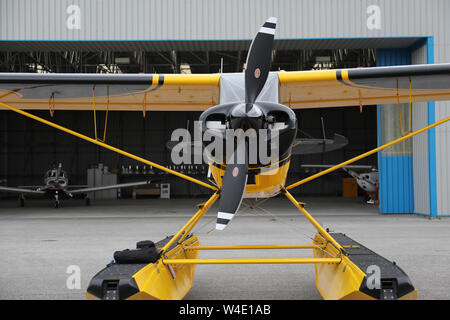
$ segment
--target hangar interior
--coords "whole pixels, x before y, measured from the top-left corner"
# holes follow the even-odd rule
[[[194,197],[206,194],[207,190],[183,180],[142,166],[137,162],[72,137],[10,112],[2,112],[0,177],[6,186],[41,185],[43,173],[53,163],[62,163],[69,176],[71,184],[86,184],[88,168],[101,163],[117,174],[117,181],[121,183],[147,178],[156,184],[167,183],[171,185],[171,197]],[[30,47],[35,51],[26,51],[20,44],[12,44],[9,49],[0,52],[0,72],[73,72],[96,73],[177,73],[241,72],[245,69],[246,43],[238,43],[233,52],[211,42],[203,51],[186,51],[185,44],[179,46],[179,50],[165,51],[161,48],[151,46],[136,48],[131,44],[126,52],[127,44],[106,43],[102,49],[95,46],[76,49],[61,44],[62,51],[50,51],[45,43],[40,47],[36,44]],[[397,105],[309,109],[295,110],[299,123],[299,136],[305,135],[317,138],[331,137],[335,132],[349,138],[349,144],[344,148],[327,153],[310,155],[293,155],[288,178],[288,184],[322,169],[302,168],[302,164],[314,165],[335,164],[372,149],[378,145],[392,140],[412,128],[407,125],[412,110],[408,104],[401,104],[399,110]],[[396,65],[427,62],[427,38],[386,38],[370,42],[366,39],[276,42],[272,57],[272,70],[312,70]],[[147,110],[145,114],[138,112],[115,111],[110,113],[107,124],[106,142],[166,166],[171,166],[170,151],[165,146],[175,128],[189,128],[191,132],[201,112],[170,111],[166,112]],[[430,190],[421,190],[413,185],[413,170],[416,175],[424,174],[417,166],[421,161],[426,165],[423,153],[417,151],[414,169],[412,146],[414,142],[417,150],[426,147],[423,138],[419,137],[362,160],[357,163],[380,169],[380,213],[429,212],[431,208],[420,204],[430,202]],[[58,111],[51,117],[49,111],[35,111],[38,115],[90,136],[94,134],[93,111]],[[343,192],[343,178],[348,177],[344,171],[338,171],[296,189],[294,194],[306,196],[341,196]],[[207,165],[175,168],[205,181]],[[98,128],[104,127],[105,112],[96,111]],[[418,112],[414,116],[414,129],[426,125],[419,117],[424,115]],[[120,196],[126,198],[132,197],[132,190],[123,189]],[[423,108],[423,104],[414,103],[413,110]],[[364,190],[358,189],[358,196],[365,196]],[[400,201],[389,201],[395,195]],[[370,43],[379,47],[367,47]],[[0,197],[12,197],[3,193]],[[196,44],[190,44],[193,50]]]
[[[193,1],[188,6],[185,1],[172,0],[163,5],[155,1],[137,1],[130,5],[116,0],[108,9],[98,3],[81,0],[75,4],[64,2],[49,5],[47,0],[29,2],[23,1],[5,1],[1,3],[0,54],[0,72],[179,73],[241,72],[245,66],[246,54],[257,26],[269,16],[277,16],[280,22],[272,57],[272,70],[299,70],[441,63],[450,61],[448,21],[445,17],[449,4],[444,0],[437,0],[429,3],[421,0],[401,1],[352,0],[340,3],[330,0],[315,2],[288,0],[282,3],[266,0],[226,6],[220,1]],[[379,183],[380,213],[416,213],[435,217],[450,215],[449,180],[449,125],[446,124],[357,163],[379,168]],[[323,137],[322,118],[326,135],[341,134],[349,138],[349,144],[343,149],[320,155],[294,156],[288,180],[298,179],[312,173],[302,169],[301,164],[332,164],[373,148],[412,130],[421,128],[447,116],[450,102],[442,101],[396,105],[370,106],[345,108],[296,110],[301,130],[317,138]],[[52,162],[62,162],[70,177],[71,183],[82,184],[86,182],[86,171],[92,164],[101,163],[114,170],[138,164],[2,110],[0,114],[0,181],[11,186],[40,183],[44,172]],[[164,146],[173,128],[191,127],[200,112],[162,112],[147,110],[145,119],[140,112],[112,112],[108,123],[107,142],[169,166],[169,152]],[[337,172],[294,190],[298,195],[341,195],[344,172]],[[57,111],[52,120],[93,136],[93,121],[91,112]],[[155,180],[171,183],[171,196],[201,196],[204,190],[173,177],[156,175]],[[49,111],[33,111],[49,120]],[[99,111],[98,123],[101,128],[104,115]],[[203,168],[186,168],[200,173]],[[28,3],[32,10],[26,10]],[[135,179],[129,175],[125,179]]]
[[[145,169],[140,163],[83,141],[10,112],[2,112],[1,145],[0,155],[2,160],[0,175],[9,186],[38,185],[42,183],[43,173],[54,163],[62,163],[70,178],[70,184],[82,185],[87,183],[87,168],[100,163],[118,173],[118,182],[131,182],[146,177],[157,183],[171,183],[171,197],[200,196],[209,192],[201,187],[155,170]],[[229,51],[142,51],[6,51],[0,52],[0,72],[75,72],[98,73],[178,73],[243,72],[247,50]],[[377,115],[375,106],[364,106],[361,111],[359,107],[296,110],[300,130],[298,136],[326,137],[331,138],[335,132],[349,138],[349,144],[344,148],[323,154],[303,155],[293,155],[288,180],[293,182],[320,169],[302,169],[301,164],[335,164],[374,148],[377,144]],[[170,150],[164,146],[176,128],[189,128],[192,133],[194,121],[198,120],[201,112],[170,111],[166,112],[148,110],[145,115],[140,112],[115,111],[108,115],[106,141],[112,145],[166,166],[171,166]],[[285,49],[295,45],[281,45],[281,49],[273,51],[272,70],[283,70],[287,71],[363,67],[376,66],[376,48],[328,49],[320,45],[313,49],[304,49],[301,41],[296,48]],[[90,136],[94,133],[93,111],[56,111],[52,118],[49,111],[36,111],[35,114]],[[342,196],[342,180],[348,174],[339,171],[295,190],[297,194],[312,196],[323,195]],[[179,169],[205,181],[207,166],[195,165]],[[370,156],[359,163],[377,168],[377,156]],[[105,111],[97,111],[97,124],[100,130],[104,129]],[[123,189],[122,197],[132,197],[131,190]],[[131,168],[133,173],[124,173],[122,168]],[[14,197],[2,193],[2,197]]]

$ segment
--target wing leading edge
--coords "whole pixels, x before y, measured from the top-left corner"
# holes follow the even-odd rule
[[[6,187],[0,186],[0,192],[10,193],[29,194],[44,195],[46,191],[28,189],[22,188]]]
[[[382,67],[329,70],[293,72],[278,72],[280,83],[280,99],[282,103],[287,105],[294,109],[364,105],[405,103],[412,102],[420,102],[446,100],[450,100],[450,64],[434,64],[430,65],[417,65]]]
[[[39,109],[47,110],[51,108],[55,110],[92,110],[95,102],[95,110],[104,110],[139,111],[144,109],[150,111],[163,111],[204,110],[219,102],[219,84],[220,74],[46,74],[24,73],[0,73],[0,101],[22,109]]]
[[[60,110],[92,110],[94,102],[97,110],[103,110],[142,111],[201,111],[219,103],[220,74],[44,74],[22,73],[0,73],[0,101],[21,109]],[[416,65],[332,70],[278,72],[280,84],[280,102],[294,109],[309,108],[405,103],[430,101],[450,100],[450,64],[432,64],[428,65]]]

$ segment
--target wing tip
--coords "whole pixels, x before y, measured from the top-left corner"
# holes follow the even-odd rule
[[[277,22],[277,18],[275,17],[269,17],[266,21],[266,22],[276,24]]]

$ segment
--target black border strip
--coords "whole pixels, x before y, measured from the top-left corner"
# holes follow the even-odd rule
[[[15,83],[26,84],[72,84],[76,85],[83,84],[136,84],[151,85],[153,81],[153,75],[117,75],[81,74],[26,74],[0,73],[0,83],[17,84]],[[158,85],[161,86],[164,82],[164,76],[160,75]]]
[[[348,76],[349,80],[362,79],[374,78],[397,77],[421,76],[428,75],[437,75],[448,74],[450,77],[450,64],[448,63],[446,64],[422,65],[392,66],[388,67],[358,68],[348,69]],[[340,74],[341,80],[343,76]],[[338,78],[338,71],[337,76]]]

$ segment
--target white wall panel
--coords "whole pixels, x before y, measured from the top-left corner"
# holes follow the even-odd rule
[[[113,0],[0,0],[0,39],[5,40],[198,40],[221,39],[251,39],[262,22],[271,15],[279,18],[278,38],[288,39],[311,38],[424,36],[448,37],[449,20],[445,17],[450,10],[450,1],[444,0],[427,1],[423,0],[308,0],[304,1],[290,0],[164,0],[135,0],[131,1]],[[71,30],[65,26],[69,15],[66,11],[70,5],[79,5],[81,12],[81,29]],[[372,30],[367,29],[367,8],[372,4],[380,7],[381,28]]]
[[[428,132],[423,133],[413,137],[413,171],[414,193],[414,212],[422,214],[430,215],[429,179],[428,139]],[[426,126],[428,117],[428,103],[413,103],[413,130],[417,130]],[[425,64],[427,61],[427,51],[425,45],[412,52],[411,59],[412,64]]]
[[[436,179],[437,189],[437,209],[438,215],[450,215],[450,141],[450,124],[448,122],[436,128],[436,171],[437,175]],[[435,116],[437,121],[450,116],[450,102],[444,102],[442,103],[436,103],[436,107]]]

